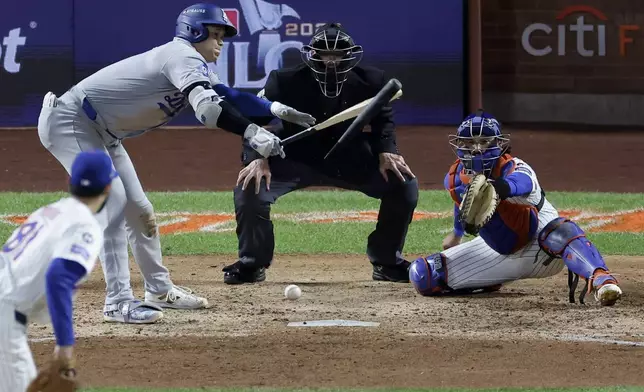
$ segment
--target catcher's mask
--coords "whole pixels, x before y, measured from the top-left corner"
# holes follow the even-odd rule
[[[485,174],[488,178],[490,174],[500,156],[507,152],[510,145],[509,134],[501,134],[501,127],[499,122],[492,116],[486,113],[482,110],[478,110],[475,114],[472,114],[465,118],[458,128],[456,135],[449,135],[449,141],[450,145],[463,164],[465,175]]]
[[[360,45],[356,45],[352,38],[346,33],[339,23],[330,23],[320,27],[313,36],[309,44],[302,47],[301,52],[303,60],[313,72],[314,76],[318,83],[323,94],[329,98],[333,98],[340,95],[342,87],[348,76],[349,71],[357,65],[362,59],[363,50]]]

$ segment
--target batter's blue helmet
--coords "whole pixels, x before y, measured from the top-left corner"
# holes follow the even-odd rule
[[[185,39],[191,43],[195,43],[203,41],[207,39],[209,35],[206,25],[216,25],[225,27],[225,37],[232,37],[237,35],[237,28],[230,22],[223,9],[212,4],[203,3],[199,3],[190,6],[183,10],[177,19],[175,37],[179,37]]]

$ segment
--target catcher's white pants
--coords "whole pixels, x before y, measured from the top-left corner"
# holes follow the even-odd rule
[[[563,269],[564,263],[563,259],[556,259],[546,266],[542,263],[549,258],[542,250],[535,262],[535,258],[540,248],[536,238],[519,252],[509,255],[501,255],[489,247],[481,237],[477,238],[441,252],[446,257],[447,269],[447,285],[453,289],[485,287],[517,280],[531,278],[543,278],[555,275]],[[558,217],[558,211],[546,200],[539,214],[538,234],[549,222]]]
[[[42,144],[64,167],[68,173],[77,154],[83,151],[102,149],[109,153],[120,176],[112,182],[111,191],[104,209],[97,217],[104,230],[104,244],[99,257],[101,261],[107,288],[106,304],[114,304],[134,298],[131,286],[128,253],[128,241],[132,249],[133,256],[143,275],[146,290],[154,294],[161,295],[173,288],[168,271],[162,264],[161,248],[159,235],[148,237],[140,215],[154,213],[152,205],[145,194],[138,178],[131,160],[122,144],[106,147],[98,131],[98,125],[89,119],[82,109],[82,97],[69,91],[57,100],[57,107],[49,107],[44,102],[38,123],[38,132]]]
[[[11,304],[0,300],[0,392],[25,392],[29,384],[37,376],[37,370],[28,344],[26,327],[17,322],[14,315],[15,309]]]

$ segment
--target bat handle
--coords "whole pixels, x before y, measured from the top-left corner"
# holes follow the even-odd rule
[[[300,132],[290,136],[282,140],[281,143],[282,146],[286,145],[301,139],[307,136],[315,131],[315,127],[310,127]]]

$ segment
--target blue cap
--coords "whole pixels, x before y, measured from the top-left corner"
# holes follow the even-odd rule
[[[107,186],[111,184],[112,180],[119,175],[114,168],[110,157],[105,151],[99,150],[82,152],[77,155],[72,165],[70,180],[70,184],[75,194],[82,196],[93,196],[102,193]]]

